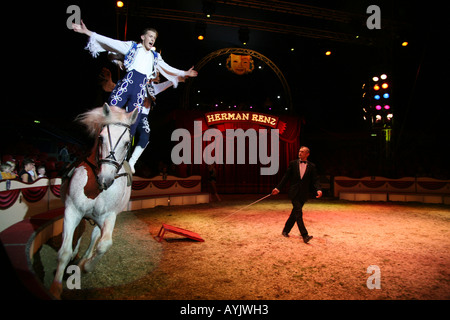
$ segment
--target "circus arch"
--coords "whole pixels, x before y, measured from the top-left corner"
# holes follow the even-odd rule
[[[249,55],[258,59],[270,68],[275,74],[279,80],[283,88],[287,106],[289,110],[292,110],[292,98],[290,88],[283,74],[276,64],[269,59],[269,58],[258,52],[250,49],[242,48],[224,48],[213,52],[207,55],[203,58],[195,65],[195,69],[199,71],[212,60],[220,56],[232,54],[245,55]],[[182,100],[182,105],[183,109],[189,109],[189,99],[192,86],[196,78],[192,78],[190,82],[189,80],[184,88]]]

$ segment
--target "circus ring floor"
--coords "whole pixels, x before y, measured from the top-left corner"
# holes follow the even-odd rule
[[[304,206],[304,221],[313,238],[309,244],[302,243],[296,225],[287,239],[280,234],[291,209],[290,201],[283,195],[273,196],[237,213],[232,213],[257,199],[257,195],[222,196],[224,201],[198,205],[163,207],[121,213],[118,218],[113,238],[113,245],[93,273],[81,275],[81,289],[64,290],[62,299],[72,300],[87,299],[209,300],[323,300],[364,299],[411,300],[450,299],[450,206],[426,204],[350,202],[339,200],[311,200]],[[47,288],[50,284],[56,267],[57,240],[53,239],[43,246],[34,256],[34,268]],[[163,223],[197,232],[206,242],[197,242],[167,232],[162,243],[154,240]],[[379,266],[381,289],[369,289],[366,282],[372,274],[367,272],[368,266]],[[85,236],[82,246],[86,247],[89,236]]]

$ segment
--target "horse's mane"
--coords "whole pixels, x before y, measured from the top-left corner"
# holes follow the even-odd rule
[[[75,120],[81,123],[86,126],[88,132],[91,136],[98,134],[103,126],[108,124],[117,123],[121,123],[129,125],[131,124],[131,118],[124,109],[114,106],[110,106],[110,112],[108,116],[104,115],[103,107],[99,107],[78,115]]]

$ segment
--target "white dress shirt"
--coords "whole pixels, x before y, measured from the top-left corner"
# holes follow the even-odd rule
[[[301,179],[302,179],[306,170],[307,164],[307,163],[299,161],[299,165],[300,175]]]
[[[107,52],[105,51],[113,52],[119,55],[123,56],[118,58],[118,60],[126,55],[133,45],[133,41],[122,41],[109,38],[98,34],[93,31],[88,42],[86,49],[89,50],[93,57],[97,57],[100,52]],[[146,75],[149,79],[154,78],[155,73],[153,69],[154,65],[154,56],[152,51],[147,51],[142,44],[138,44],[136,54],[133,62],[129,67],[127,71],[135,70]],[[162,59],[161,55],[157,53],[158,59],[156,68],[165,78],[171,82],[176,89],[178,83],[184,79],[186,72],[170,66]]]

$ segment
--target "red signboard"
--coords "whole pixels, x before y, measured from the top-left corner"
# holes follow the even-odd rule
[[[209,126],[225,123],[234,122],[248,122],[276,129],[278,126],[279,118],[276,116],[253,112],[243,111],[219,111],[215,112],[206,113],[205,116],[206,124]]]

